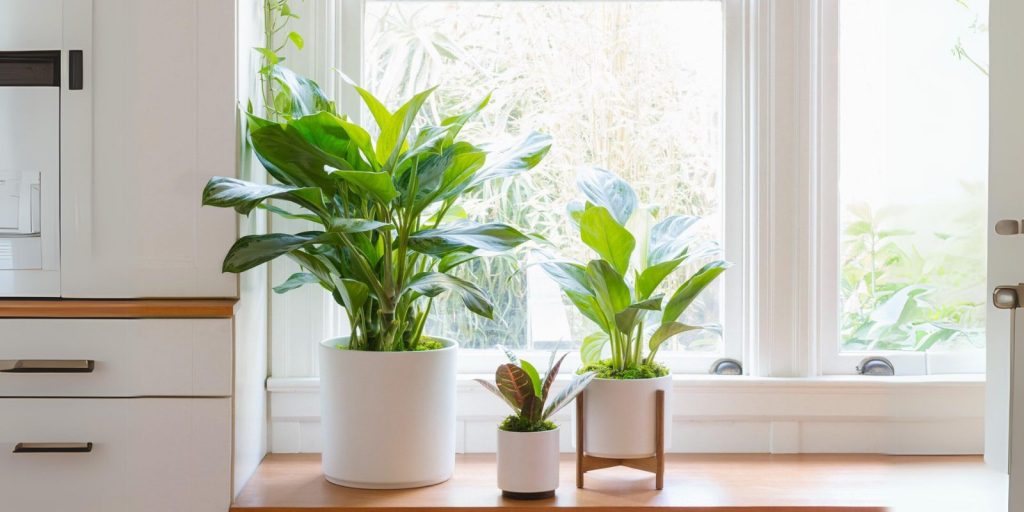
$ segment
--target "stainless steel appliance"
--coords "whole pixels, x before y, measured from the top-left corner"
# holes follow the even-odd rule
[[[0,16],[0,297],[40,297],[60,295],[60,237],[61,101],[62,91],[81,87],[82,65],[81,53],[62,49],[61,2],[52,0],[16,1],[4,7],[21,15]]]

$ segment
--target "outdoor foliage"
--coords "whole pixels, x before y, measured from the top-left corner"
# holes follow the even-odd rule
[[[579,172],[577,183],[586,201],[574,201],[568,204],[569,218],[578,229],[580,240],[598,256],[584,265],[566,260],[552,259],[540,264],[559,285],[566,296],[581,313],[599,327],[600,331],[586,337],[581,347],[582,360],[586,364],[598,363],[607,344],[612,356],[608,364],[618,377],[626,371],[654,363],[656,354],[665,341],[681,333],[701,329],[721,332],[718,325],[690,325],[679,320],[703,290],[731,265],[726,261],[715,259],[703,265],[666,296],[666,279],[685,264],[699,262],[718,253],[717,244],[701,243],[695,239],[694,226],[701,220],[695,216],[674,215],[658,220],[651,209],[640,204],[637,194],[628,183],[606,170],[586,167]]]
[[[463,107],[494,88],[490,106],[467,132],[492,141],[538,130],[551,135],[556,143],[542,165],[515,180],[491,183],[466,196],[463,206],[469,219],[500,218],[543,234],[567,258],[586,259],[585,247],[572,243],[576,236],[564,217],[564,204],[576,196],[575,168],[590,161],[611,167],[634,184],[645,204],[656,205],[662,215],[683,214],[709,217],[699,236],[707,240],[721,237],[718,220],[720,188],[721,8],[712,2],[500,2],[404,2],[376,1],[367,4],[366,80],[384,98],[400,98],[428,84],[441,84],[424,109],[429,115]],[[464,314],[459,303],[436,301],[431,332],[448,335],[473,348],[490,348],[498,344],[516,348],[541,348],[559,341],[580,341],[593,327],[566,302],[560,312],[568,319],[571,338],[546,338],[548,325],[537,325],[528,315],[527,299],[546,292],[557,302],[557,289],[549,285],[545,291],[527,287],[528,272],[519,272],[514,258],[475,260],[454,271],[461,277],[473,276],[494,294],[494,320]],[[719,337],[694,333],[666,343],[682,350],[718,351]],[[718,289],[709,291],[693,311],[702,323],[720,320]],[[702,32],[680,29],[699,23]],[[516,255],[525,263],[528,255]]]
[[[485,291],[470,281],[452,275],[451,270],[486,253],[507,252],[529,239],[511,225],[493,222],[481,223],[450,216],[462,195],[496,179],[513,176],[536,166],[547,152],[551,138],[534,132],[505,147],[482,147],[461,138],[461,129],[488,104],[487,97],[462,114],[444,117],[440,123],[417,124],[418,114],[433,90],[421,91],[393,112],[365,89],[355,87],[375,120],[378,136],[334,113],[334,105],[314,82],[276,65],[269,71],[289,97],[280,103],[281,123],[248,114],[248,139],[256,155],[277,184],[259,184],[226,177],[214,177],[203,191],[203,204],[231,208],[244,215],[259,207],[284,218],[306,220],[320,226],[312,231],[244,236],[226,254],[223,271],[239,273],[284,255],[303,268],[274,289],[280,294],[310,283],[324,287],[345,310],[352,328],[350,349],[384,351],[413,350],[419,346],[433,298],[447,292],[458,298],[463,306],[477,315],[491,318],[494,309]],[[270,198],[291,204],[287,209],[269,203]]]
[[[552,351],[546,373],[542,376],[529,361],[519,359],[513,352],[503,347],[499,347],[505,352],[510,362],[499,366],[496,371],[494,383],[481,379],[474,379],[479,383],[504,401],[515,413],[503,422],[501,429],[522,432],[548,431],[557,427],[548,419],[571,402],[589,383],[596,375],[591,372],[575,375],[565,388],[554,397],[550,404],[547,404],[551,386],[555,380],[566,354],[556,360],[556,351]]]

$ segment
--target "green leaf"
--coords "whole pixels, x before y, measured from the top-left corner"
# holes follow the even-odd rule
[[[541,419],[548,419],[568,404],[585,389],[585,388],[596,376],[596,372],[588,372],[584,374],[574,376],[567,386],[555,397],[541,415]]]
[[[643,318],[643,313],[647,311],[656,311],[661,309],[662,295],[636,303],[630,305],[625,309],[619,312],[615,316],[616,325],[621,332],[628,334],[636,327],[638,321]]]
[[[319,278],[313,274],[302,272],[292,274],[292,275],[283,283],[273,288],[274,293],[282,294],[307,284],[320,283]]]
[[[301,50],[304,46],[304,41],[300,34],[296,32],[292,31],[287,36],[290,41],[295,45],[297,49]]]
[[[539,398],[543,398],[542,383],[540,375],[536,368],[530,362],[520,359],[520,365],[530,378],[533,389],[534,395]]]
[[[716,260],[705,265],[680,286],[672,296],[665,307],[662,319],[662,323],[675,322],[680,316],[703,290],[732,264],[720,260]]]
[[[418,252],[431,255],[441,255],[456,251],[463,251],[477,249],[495,252],[502,252],[510,250],[527,241],[527,237],[513,227],[498,223],[477,224],[468,221],[453,224],[434,229],[422,230],[409,236],[409,247]]]
[[[392,115],[388,109],[374,96],[366,90],[360,87],[353,85],[354,88],[360,96],[377,123],[379,129],[383,131],[386,125],[391,122]]]
[[[284,234],[251,235],[240,238],[229,250],[225,257],[222,269],[224,272],[239,273],[276,258],[281,255],[317,242],[325,235],[321,232],[307,232],[294,235]]]
[[[304,140],[324,153],[340,159],[346,153],[351,142],[349,134],[342,124],[342,120],[337,116],[329,112],[319,112],[312,115],[307,115],[293,120],[288,123],[289,129],[295,130]],[[345,161],[346,168],[351,168],[350,162]]]
[[[487,181],[499,178],[512,176],[533,168],[538,165],[550,149],[552,140],[550,136],[536,132],[532,132],[504,147],[485,147],[484,149],[488,154],[485,162],[480,170],[475,175],[467,187],[473,188]]]
[[[657,350],[662,343],[673,336],[689,331],[701,329],[703,327],[684,324],[678,322],[670,321],[661,324],[657,330],[652,334],[649,340],[649,349],[653,352]]]
[[[271,66],[278,63],[281,60],[279,56],[269,48],[261,47],[252,48],[262,55],[266,60],[266,66]]]
[[[471,253],[463,252],[452,252],[441,257],[438,266],[438,271],[445,273],[458,266],[469,261],[479,258],[479,256]]]
[[[333,275],[336,291],[342,299],[342,302],[348,311],[357,311],[364,305],[368,298],[370,290],[368,286],[362,282],[351,279],[344,279]]]
[[[459,297],[467,308],[471,311],[486,318],[493,318],[493,307],[485,293],[475,285],[459,278],[438,272],[423,272],[412,277],[404,290],[410,290],[428,297],[434,297],[446,291],[450,291]]]
[[[592,204],[606,208],[619,225],[625,226],[629,219],[637,208],[639,203],[638,196],[629,184],[608,170],[594,167],[580,169],[577,178],[577,185]]]
[[[270,66],[268,73],[290,100],[290,106],[283,113],[290,117],[295,118],[312,114],[321,111],[326,111],[334,113],[335,109],[334,103],[329,99],[316,82],[300,75],[282,65],[275,65]]]
[[[219,207],[233,207],[239,214],[247,214],[262,202],[271,198],[289,201],[298,205],[316,214],[320,217],[328,217],[321,190],[315,187],[300,187],[285,185],[259,184],[226,177],[214,177],[208,182],[203,191],[202,204]]]
[[[398,192],[394,185],[390,175],[386,172],[333,170],[330,175],[339,177],[359,190],[370,194],[379,201],[385,203],[389,203],[398,196]]]
[[[417,94],[392,115],[386,124],[381,126],[381,131],[376,143],[375,152],[377,160],[383,163],[384,168],[391,169],[398,160],[399,156],[404,149],[405,140],[412,125],[423,104],[436,87]]]
[[[329,231],[339,233],[359,233],[377,230],[387,230],[395,228],[390,224],[385,223],[378,221],[365,219],[351,218],[334,218]]]
[[[546,261],[539,264],[544,271],[565,291],[569,291],[580,294],[592,295],[594,293],[586,276],[586,267],[576,263],[564,261]]]
[[[461,114],[445,118],[442,122],[442,126],[450,128],[447,132],[447,142],[451,143],[467,122],[478,114],[489,102],[491,98],[490,93],[469,110]]]
[[[510,349],[503,345],[500,344],[496,347],[503,352],[510,363],[519,365],[519,359],[517,355]]]
[[[635,246],[635,239],[622,225],[618,224],[606,208],[598,206],[587,208],[581,217],[580,232],[582,241],[597,252],[600,257],[608,262],[621,274],[625,274],[628,268],[631,255]]]
[[[636,288],[638,299],[646,299],[657,289],[667,276],[671,274],[686,258],[681,257],[674,259],[665,261],[658,263],[643,270],[636,280]]]
[[[586,336],[583,340],[580,349],[581,359],[584,364],[596,363],[601,360],[601,355],[605,345],[609,342],[609,336],[607,332],[599,331]]]
[[[299,187],[319,187],[328,195],[333,194],[336,187],[324,169],[325,165],[343,168],[348,167],[347,163],[335,157],[328,155],[305,140],[297,130],[288,130],[279,124],[272,124],[258,129],[252,133],[250,138],[257,157],[272,176],[284,184]]]
[[[259,204],[258,208],[263,209],[284,218],[295,220],[302,220],[310,222],[323,224],[323,220],[314,215],[294,213],[270,204]]]
[[[604,260],[592,260],[587,267],[587,276],[604,317],[610,320],[614,319],[617,313],[627,308],[630,304],[630,291],[622,276]]]
[[[700,217],[681,215],[673,215],[655,224],[650,233],[648,250],[647,265],[652,266],[665,262],[678,259],[686,253],[689,245],[693,240],[693,235],[688,231],[699,222]]]
[[[577,293],[566,290],[562,290],[578,310],[586,317],[608,333],[611,330],[613,317],[606,317],[595,295]]]

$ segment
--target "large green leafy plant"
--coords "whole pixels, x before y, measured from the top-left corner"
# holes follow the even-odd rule
[[[717,245],[699,241],[693,228],[700,219],[693,216],[675,215],[656,221],[653,208],[641,206],[636,193],[629,184],[605,169],[588,168],[580,171],[577,182],[587,201],[572,201],[568,207],[571,220],[577,226],[581,240],[596,253],[597,257],[584,264],[555,259],[546,261],[541,265],[559,285],[566,296],[584,316],[595,323],[601,330],[584,338],[581,350],[584,369],[596,369],[601,377],[638,378],[658,376],[668,371],[655,364],[655,357],[661,345],[675,335],[698,329],[721,330],[717,325],[688,325],[679,320],[702,291],[731,265],[726,261],[715,259],[703,265],[667,296],[661,289],[674,272],[717,253]],[[611,358],[601,362],[601,356],[606,346],[610,346]]]
[[[444,118],[440,124],[417,124],[417,114],[433,89],[419,93],[392,112],[366,90],[355,87],[375,121],[378,136],[340,115],[315,83],[278,66],[270,72],[292,101],[278,101],[282,123],[247,115],[248,137],[255,154],[278,184],[259,184],[226,177],[215,177],[205,187],[202,204],[232,208],[244,215],[259,207],[283,217],[310,221],[317,229],[298,233],[277,233],[242,237],[231,247],[224,260],[223,271],[239,273],[284,255],[303,268],[274,290],[282,293],[309,283],[324,287],[345,310],[352,329],[349,349],[393,352],[422,348],[423,329],[434,297],[450,291],[472,312],[489,318],[493,312],[487,293],[471,282],[451,275],[452,269],[483,254],[509,251],[529,239],[513,226],[495,222],[479,223],[455,219],[449,213],[463,195],[494,179],[509,177],[535,167],[550,148],[550,138],[534,132],[505,147],[475,145],[459,137],[462,127],[488,104],[486,98],[467,112]]]
[[[500,365],[496,370],[494,383],[481,379],[474,379],[479,383],[501,399],[513,410],[513,414],[506,418],[500,426],[501,430],[520,432],[533,432],[551,430],[557,427],[548,419],[578,396],[597,374],[591,371],[576,375],[547,405],[550,389],[558,374],[561,365],[567,354],[555,361],[556,352],[552,351],[547,371],[543,376],[537,371],[536,367],[527,361],[520,359],[512,352],[500,346],[509,358],[509,363]]]

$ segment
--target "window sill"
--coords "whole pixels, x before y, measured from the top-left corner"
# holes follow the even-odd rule
[[[624,468],[613,468],[587,473],[585,490],[575,489],[573,456],[563,455],[560,486],[554,499],[524,502],[503,499],[497,489],[493,455],[458,455],[455,473],[450,481],[426,488],[394,491],[369,491],[333,486],[322,477],[319,455],[269,455],[236,499],[231,511],[378,511],[404,509],[477,511],[515,509],[587,508],[591,510],[704,510],[725,506],[730,511],[789,510],[829,510],[840,511],[927,510],[935,512],[970,510],[1006,510],[1006,477],[986,467],[980,457],[897,457],[873,455],[675,455],[667,456],[665,490],[653,491],[653,476]]]

